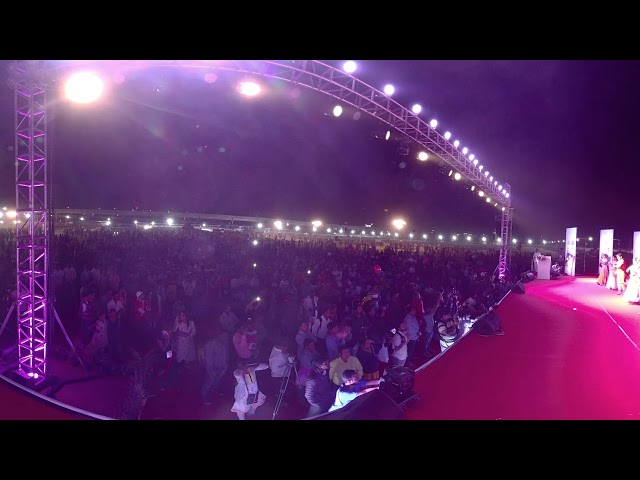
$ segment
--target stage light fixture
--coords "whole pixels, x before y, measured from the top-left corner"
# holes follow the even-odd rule
[[[458,182],[461,178],[461,174],[457,172],[454,175],[455,180],[458,180]]]
[[[394,94],[395,90],[394,86],[390,84],[388,84],[384,86],[384,90],[383,90],[386,95],[390,96]]]
[[[258,95],[261,91],[261,86],[256,83],[251,81],[247,81],[240,84],[240,92],[244,95],[248,97],[253,97]]]
[[[102,95],[104,91],[104,82],[99,76],[92,72],[77,72],[68,77],[64,86],[65,97],[72,102],[80,104],[88,104],[97,101]]]
[[[460,143],[459,140],[455,140],[453,143],[454,147],[457,148],[458,148]]]
[[[387,140],[389,140],[391,136],[391,132],[389,131],[387,131],[385,135],[385,140],[389,141]]]
[[[418,114],[422,111],[422,109],[421,105],[418,104],[414,104],[412,107],[412,112],[417,115]]]
[[[438,123],[439,122],[435,119],[432,119],[430,122],[430,124],[431,128],[435,129],[437,127]]]
[[[357,68],[357,66],[355,62],[350,60],[351,61],[346,61],[343,65],[343,69],[346,73],[351,74],[355,72]]]
[[[418,160],[422,161],[426,161],[429,158],[427,153],[423,151],[420,151],[418,155]]]
[[[469,156],[469,160],[471,160],[471,161],[475,158],[474,154],[472,154]]]
[[[444,137],[447,141],[448,140],[451,138],[451,133],[447,131],[447,132],[444,133]]]
[[[462,150],[463,155],[466,155],[468,151],[468,148],[466,147],[465,146]]]
[[[335,117],[339,117],[343,112],[343,108],[339,105],[338,105],[333,108],[333,114]]]

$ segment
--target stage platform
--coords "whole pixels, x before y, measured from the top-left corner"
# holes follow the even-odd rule
[[[454,419],[458,420],[543,419],[640,419],[640,306],[627,304],[614,292],[597,285],[595,278],[562,277],[554,280],[535,280],[525,285],[526,293],[508,295],[496,311],[503,324],[505,336],[482,337],[471,332],[429,366],[417,374],[415,390],[422,398],[406,412],[406,418],[412,420]]]
[[[480,337],[472,331],[416,375],[415,391],[421,398],[406,411],[405,418],[410,420],[583,419],[640,419],[640,306],[627,304],[614,292],[597,285],[595,278],[563,277],[555,280],[538,280],[525,284],[526,294],[508,294],[496,311],[505,329],[505,336]],[[0,376],[0,419],[56,419],[63,420],[101,418],[88,412],[28,391]]]

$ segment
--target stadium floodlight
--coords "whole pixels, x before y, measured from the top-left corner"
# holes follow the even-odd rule
[[[430,122],[430,124],[431,128],[435,129],[437,127],[438,123],[439,122],[435,119],[432,119]]]
[[[411,109],[413,113],[417,115],[418,114],[422,111],[422,109],[421,105],[417,104],[414,104]]]
[[[357,68],[357,66],[355,62],[350,60],[346,61],[343,65],[343,69],[346,73],[351,74],[355,72]]]
[[[386,95],[390,96],[394,94],[395,90],[394,86],[390,84],[386,84],[388,85],[385,85],[383,90]]]
[[[458,148],[460,143],[459,140],[455,140],[453,143],[454,147],[457,148]]]
[[[463,155],[466,155],[468,152],[468,148],[466,147],[465,146],[462,150]]]
[[[474,156],[476,155],[473,154],[469,155],[469,160],[473,161],[472,160],[476,157]]]
[[[399,230],[405,227],[406,225],[406,221],[402,219],[398,218],[392,221],[392,225],[395,226],[393,227]]]
[[[444,133],[444,137],[447,141],[448,140],[451,138],[451,133],[447,131],[447,132]]]
[[[261,91],[261,86],[256,83],[251,81],[247,81],[240,84],[240,92],[244,95],[248,97],[253,97],[258,95]]]
[[[99,76],[92,72],[77,72],[68,77],[64,85],[64,90],[65,96],[69,101],[80,104],[89,104],[98,100],[102,95],[104,91],[104,82]]]

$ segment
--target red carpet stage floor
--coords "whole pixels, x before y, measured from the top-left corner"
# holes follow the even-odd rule
[[[596,285],[595,278],[564,277],[556,280],[536,280],[526,284],[526,294],[511,293],[496,311],[504,326],[505,336],[482,337],[471,332],[436,361],[417,374],[415,390],[422,398],[407,411],[407,419],[476,419],[480,420],[519,419],[640,419],[640,306],[629,305],[612,291]]]
[[[0,375],[0,420],[81,420],[86,419],[99,418],[90,413],[48,398],[28,390],[9,379]]]

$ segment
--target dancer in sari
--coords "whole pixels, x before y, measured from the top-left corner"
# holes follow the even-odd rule
[[[601,257],[599,275],[597,281],[597,285],[605,286],[609,277],[609,256],[604,252]]]
[[[608,277],[606,285],[606,288],[612,290],[617,290],[617,271],[616,260],[614,256],[609,263],[609,270]]]

